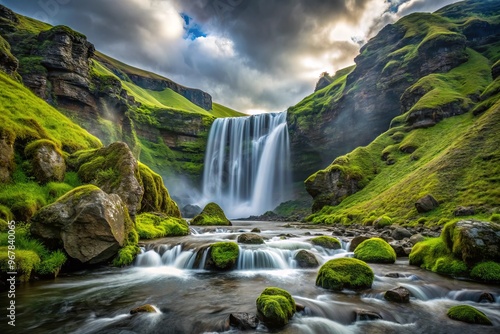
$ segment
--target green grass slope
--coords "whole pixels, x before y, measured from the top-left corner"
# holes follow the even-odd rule
[[[323,173],[333,168],[341,168],[346,174],[360,179],[362,190],[345,198],[337,207],[327,206],[307,219],[315,223],[371,224],[377,218],[384,215],[390,216],[394,222],[402,224],[414,224],[418,223],[441,224],[454,218],[453,213],[458,206],[474,206],[476,213],[475,217],[485,219],[500,209],[500,118],[500,78],[492,81],[489,69],[491,63],[484,57],[469,49],[469,61],[446,74],[433,74],[420,80],[416,85],[430,85],[431,89],[416,104],[432,107],[438,104],[457,99],[465,103],[469,111],[462,115],[444,119],[434,127],[415,129],[406,126],[402,121],[411,111],[393,120],[393,127],[365,147],[361,147],[342,157],[337,158]],[[419,214],[413,204],[425,194],[431,194],[441,203],[438,208],[428,213]],[[481,100],[477,105],[471,100],[472,95]]]

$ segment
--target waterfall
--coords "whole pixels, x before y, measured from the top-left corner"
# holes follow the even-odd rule
[[[230,218],[247,217],[251,215],[259,215],[274,208],[288,198],[291,178],[290,173],[289,141],[288,130],[286,120],[286,112],[261,114],[247,117],[223,118],[216,119],[210,130],[205,159],[203,182],[203,193],[206,200],[218,203]]]

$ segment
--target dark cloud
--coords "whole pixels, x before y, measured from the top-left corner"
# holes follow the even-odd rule
[[[316,80],[323,71],[331,72],[351,64],[360,47],[358,42],[370,37],[385,25],[410,12],[434,10],[453,1],[447,0],[233,0],[37,0],[30,1],[5,0],[3,4],[25,15],[38,18],[53,24],[65,24],[87,35],[100,51],[133,65],[162,74],[182,84],[203,89],[214,96],[214,100],[240,110],[257,109],[276,111],[285,109],[312,92]]]

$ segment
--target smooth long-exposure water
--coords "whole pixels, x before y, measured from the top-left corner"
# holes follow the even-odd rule
[[[127,268],[105,268],[71,274],[52,281],[41,281],[18,287],[16,297],[17,312],[16,329],[6,328],[6,321],[2,322],[0,333],[240,333],[235,329],[228,328],[227,319],[230,313],[239,312],[256,313],[255,300],[266,287],[275,286],[288,290],[297,302],[305,306],[305,311],[297,313],[280,333],[498,333],[500,329],[500,287],[452,279],[428,272],[408,264],[407,258],[401,258],[393,265],[371,265],[376,275],[372,289],[359,292],[346,291],[337,293],[316,287],[315,280],[318,269],[297,269],[293,256],[299,249],[309,249],[322,263],[334,257],[350,255],[344,250],[329,251],[308,242],[316,233],[330,234],[324,229],[286,228],[283,223],[249,222],[235,222],[235,226],[225,229],[195,229],[192,235],[181,238],[167,238],[145,245],[143,254],[139,255],[134,266]],[[240,245],[239,269],[228,272],[215,272],[202,269],[208,244],[215,241],[236,239],[239,234],[250,231],[256,226],[267,240],[264,245]],[[449,319],[446,314],[449,307],[460,304],[472,305],[485,313],[492,321],[494,326],[471,325]],[[402,305],[388,302],[383,299],[383,292],[398,286],[408,287],[412,294],[410,303]],[[159,313],[130,315],[130,310],[145,304],[153,304]],[[362,321],[355,316],[361,310],[377,312],[384,320]],[[478,302],[483,291],[494,295],[495,303]],[[257,329],[245,333],[267,333],[268,329],[261,325]],[[386,273],[399,273],[404,277],[394,278],[386,277]],[[349,240],[343,240],[345,249]]]

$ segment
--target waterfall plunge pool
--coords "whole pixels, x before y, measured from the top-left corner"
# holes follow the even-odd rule
[[[357,293],[348,291],[336,293],[314,286],[318,269],[297,269],[292,257],[299,249],[309,249],[321,263],[338,256],[350,256],[345,250],[331,251],[312,246],[308,240],[313,238],[305,233],[330,235],[326,228],[313,229],[285,228],[283,223],[255,222],[235,222],[234,226],[222,229],[201,229],[186,237],[161,239],[144,245],[144,253],[138,257],[134,266],[127,268],[106,268],[69,274],[52,281],[42,281],[19,286],[16,295],[17,316],[16,328],[3,328],[5,321],[0,325],[2,333],[173,333],[240,333],[225,326],[230,313],[241,312],[256,313],[255,301],[266,286],[280,287],[290,292],[297,302],[305,306],[305,311],[296,314],[287,326],[277,332],[287,333],[498,333],[500,329],[500,287],[451,279],[408,265],[408,258],[401,258],[393,265],[370,265],[376,275],[372,289]],[[263,246],[240,245],[239,269],[227,272],[215,272],[202,269],[203,252],[210,243],[225,240],[235,240],[239,234],[250,231],[256,226],[267,240]],[[492,320],[494,326],[471,325],[451,320],[445,315],[449,307],[465,303],[480,309]],[[411,302],[405,305],[390,303],[383,299],[383,292],[398,286],[408,287],[412,294]],[[356,313],[359,309],[378,313],[384,320],[356,321]],[[145,304],[153,304],[160,313],[129,315],[130,310]],[[482,292],[490,292],[496,298],[494,303],[478,302]],[[255,330],[244,333],[267,333],[267,329],[261,325]],[[384,277],[388,272],[404,274],[398,278]],[[284,241],[280,235],[288,235]],[[201,252],[197,257],[192,255]]]

